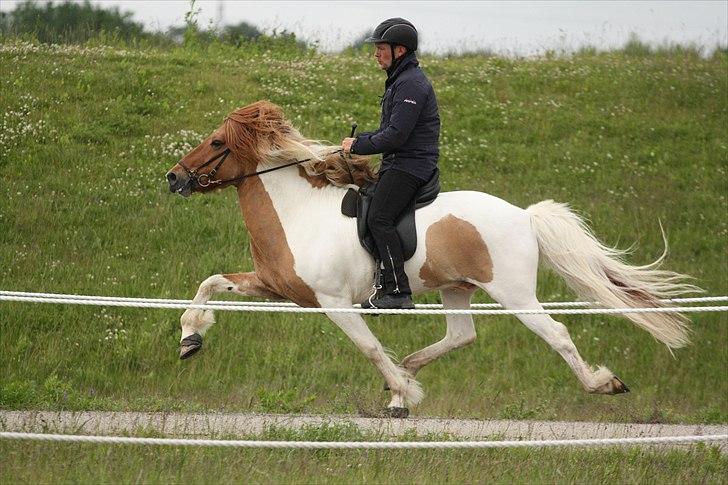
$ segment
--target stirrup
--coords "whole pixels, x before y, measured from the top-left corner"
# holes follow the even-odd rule
[[[375,266],[374,278],[374,282],[372,286],[372,292],[367,299],[360,305],[364,309],[372,309],[376,308],[371,301],[376,299],[383,287],[382,282],[382,276],[381,261],[375,260],[376,265]]]

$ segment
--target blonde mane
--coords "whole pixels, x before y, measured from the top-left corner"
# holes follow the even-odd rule
[[[370,165],[370,157],[355,155],[345,155],[337,151],[340,146],[323,144],[319,141],[305,138],[286,120],[280,107],[267,101],[260,101],[234,111],[225,118],[223,126],[226,143],[236,158],[252,162],[257,165],[262,163],[277,165],[295,160],[312,159],[300,165],[302,174],[313,185],[318,187],[329,184],[340,186],[353,184],[361,186],[376,180],[377,175]]]

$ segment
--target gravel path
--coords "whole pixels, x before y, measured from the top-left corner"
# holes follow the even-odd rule
[[[728,425],[682,425],[538,421],[480,420],[444,418],[417,418],[399,419],[346,416],[284,415],[276,414],[111,412],[84,411],[80,412],[52,411],[0,411],[0,431],[111,435],[133,435],[142,431],[153,432],[172,437],[227,437],[258,434],[271,427],[298,429],[308,426],[354,424],[361,430],[376,433],[384,439],[414,432],[420,436],[430,433],[446,433],[457,438],[475,440],[500,439],[527,439],[531,440],[678,436],[691,435],[728,434]],[[728,443],[720,443],[722,453],[728,453]]]

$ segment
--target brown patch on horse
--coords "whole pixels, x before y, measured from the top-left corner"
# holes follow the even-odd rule
[[[418,274],[426,287],[433,288],[455,286],[460,286],[464,283],[463,279],[470,279],[480,282],[488,282],[492,280],[492,261],[487,247],[479,232],[471,223],[450,214],[431,225],[426,232],[426,259]]]
[[[286,236],[271,199],[260,178],[256,176],[247,179],[238,186],[238,195],[241,209],[250,237],[250,246],[255,268],[255,273],[265,287],[276,294],[284,297],[304,307],[319,307],[320,305],[313,291],[295,272],[295,261],[292,253],[288,245]]]
[[[243,273],[223,274],[222,276],[231,282],[234,286],[227,287],[228,291],[237,291],[248,296],[256,296],[276,300],[285,299],[266,286],[255,273],[251,272]]]

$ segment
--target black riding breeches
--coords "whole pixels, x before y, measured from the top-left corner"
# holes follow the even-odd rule
[[[414,198],[418,191],[425,181],[407,173],[390,168],[381,174],[368,212],[367,223],[375,241],[379,255],[383,265],[384,284],[386,293],[412,294],[404,268],[404,260],[401,244],[396,231],[396,223],[406,209],[414,203]]]

